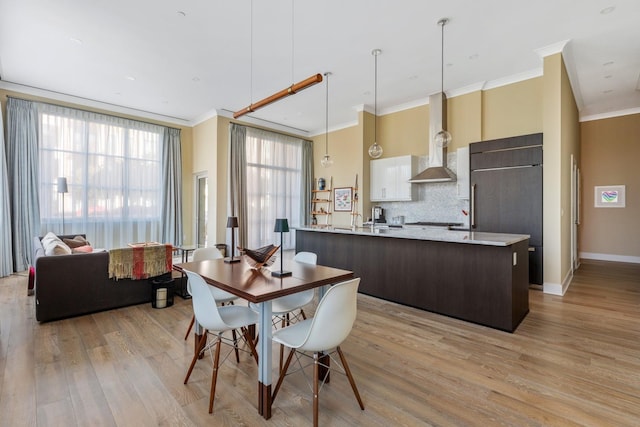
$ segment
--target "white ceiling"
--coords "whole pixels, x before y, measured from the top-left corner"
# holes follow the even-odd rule
[[[383,113],[426,103],[428,95],[440,91],[440,17],[451,19],[444,31],[444,91],[450,96],[537,76],[542,74],[542,56],[566,43],[564,54],[582,120],[640,111],[640,1],[636,0],[439,0],[361,0],[337,1],[285,0],[253,1],[173,0],[0,0],[0,87],[62,99],[70,95],[84,99],[84,104],[106,103],[109,110],[134,109],[139,116],[160,117],[175,124],[195,124],[212,115],[240,109],[315,74],[330,71],[329,125],[331,129],[355,123],[358,109],[374,110],[374,48],[383,49],[378,59],[378,111]],[[325,131],[325,85],[320,84],[252,113],[254,117],[299,129],[311,135]]]

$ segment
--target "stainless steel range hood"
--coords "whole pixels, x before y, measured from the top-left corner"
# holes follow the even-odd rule
[[[446,95],[442,92],[436,94],[429,96],[430,115],[429,134],[429,158],[428,167],[417,175],[410,179],[409,182],[415,183],[451,182],[456,180],[456,176],[451,170],[447,168],[447,147],[438,147],[435,142],[435,135],[442,130],[447,130],[447,104]]]

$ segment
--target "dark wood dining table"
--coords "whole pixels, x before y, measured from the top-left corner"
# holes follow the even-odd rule
[[[271,301],[276,298],[310,289],[321,288],[321,295],[324,286],[333,284],[354,278],[352,271],[291,261],[283,263],[285,270],[291,271],[293,275],[280,278],[271,276],[271,271],[267,269],[257,270],[253,269],[243,255],[240,263],[225,263],[223,259],[219,259],[184,263],[174,265],[174,269],[181,271],[188,270],[201,275],[208,284],[224,290],[250,302],[257,303],[259,307],[259,338],[258,352],[259,356],[258,401],[258,411],[266,419],[271,418],[272,394],[271,390],[272,380],[272,306]]]

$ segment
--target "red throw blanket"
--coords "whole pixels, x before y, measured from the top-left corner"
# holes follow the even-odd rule
[[[119,279],[128,278],[138,280],[156,276],[172,271],[172,258],[173,246],[169,244],[163,245],[152,245],[113,249],[109,251],[109,277]]]

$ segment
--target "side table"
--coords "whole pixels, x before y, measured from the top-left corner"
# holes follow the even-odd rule
[[[191,297],[187,290],[187,278],[185,274],[181,272],[181,277],[176,286],[175,287],[175,294],[179,295],[182,299],[190,299]],[[194,251],[198,246],[192,245],[175,246],[174,248],[181,251],[182,259],[182,263],[185,263],[189,261],[189,253]]]

